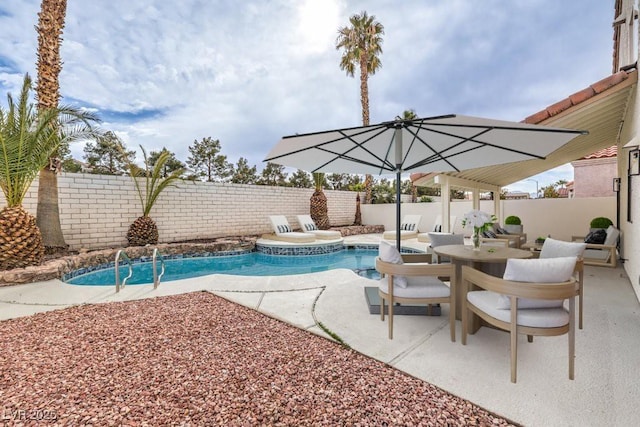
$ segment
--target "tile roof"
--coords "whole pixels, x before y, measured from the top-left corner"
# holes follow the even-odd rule
[[[581,136],[548,156],[545,160],[530,160],[509,164],[474,169],[457,172],[423,173],[411,173],[411,180],[418,185],[431,185],[436,175],[450,176],[462,181],[467,181],[473,184],[484,183],[491,185],[504,186],[564,164],[599,152],[604,144],[608,145],[614,143],[624,117],[627,103],[638,78],[637,69],[626,69],[607,77],[522,120],[523,123],[537,124],[579,129],[588,129],[590,134]]]
[[[591,159],[610,158],[617,157],[617,146],[615,145],[595,152],[589,155],[583,157],[581,160]]]
[[[591,85],[584,89],[579,91],[524,119],[522,122],[532,124],[537,124],[566,110],[587,100],[628,79],[631,73],[623,70],[609,76]]]

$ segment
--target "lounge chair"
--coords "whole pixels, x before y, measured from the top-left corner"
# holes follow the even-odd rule
[[[297,219],[303,232],[308,233],[314,234],[317,239],[328,240],[337,240],[342,238],[342,234],[338,231],[332,230],[319,230],[315,223],[310,215],[297,215]]]
[[[400,236],[401,240],[416,238],[418,235],[418,227],[421,219],[421,215],[405,215],[402,221],[400,231]],[[396,230],[390,230],[383,233],[383,238],[387,240],[396,240]]]
[[[442,224],[442,215],[438,215],[430,232],[434,232],[441,233],[439,232],[448,233],[445,231],[443,231]],[[452,234],[454,231],[457,219],[457,216],[451,214],[449,222],[449,230]],[[417,235],[418,241],[428,243],[430,242],[428,233],[421,233]]]
[[[295,243],[310,243],[315,242],[316,239],[314,234],[301,232],[294,232],[284,215],[272,215],[274,216],[269,216],[274,232],[273,234],[266,234],[261,237],[264,239]]]
[[[587,243],[583,256],[585,265],[602,266],[615,268],[617,264],[617,246],[620,235],[620,231],[615,227],[611,225],[606,231],[606,238],[603,244]],[[585,236],[572,236],[572,241],[585,241]]]

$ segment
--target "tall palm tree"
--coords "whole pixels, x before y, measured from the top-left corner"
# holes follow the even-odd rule
[[[8,95],[7,109],[0,108],[0,187],[5,195],[7,206],[0,211],[0,270],[25,267],[38,264],[43,260],[44,250],[41,232],[34,217],[22,207],[22,202],[29,188],[41,169],[49,163],[50,156],[57,150],[60,144],[93,136],[94,132],[90,125],[91,121],[97,121],[96,117],[89,113],[79,111],[68,107],[52,108],[36,112],[35,107],[29,103],[29,93],[31,89],[31,78],[25,74],[22,90],[17,103]]]
[[[67,0],[42,0],[37,29],[38,37],[37,83],[36,94],[39,112],[57,107],[60,98],[59,87],[59,75],[62,67],[60,52],[61,36],[64,28]],[[51,160],[44,165],[39,174],[37,213],[37,222],[42,234],[44,246],[49,251],[54,251],[66,248],[60,222],[58,196],[57,173],[59,168],[58,153],[57,148],[51,155]]]
[[[343,49],[340,65],[341,69],[346,71],[348,76],[354,77],[356,66],[360,68],[360,88],[363,126],[369,125],[369,108],[368,77],[376,72],[382,66],[379,56],[381,55],[384,30],[383,25],[376,21],[374,15],[370,16],[364,10],[360,15],[356,14],[350,17],[350,25],[338,29],[338,36],[336,40],[336,50]],[[373,179],[371,175],[366,175],[365,182],[365,188],[366,192],[365,203],[371,203]]]
[[[310,200],[310,215],[314,222],[315,222],[319,229],[324,230],[329,229],[330,226],[328,214],[328,205],[326,196],[323,191],[323,188],[325,173],[313,173],[313,177],[315,186],[315,190]]]

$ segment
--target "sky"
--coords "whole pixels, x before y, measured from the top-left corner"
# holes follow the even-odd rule
[[[421,117],[455,113],[517,122],[611,74],[614,0],[406,0],[401,2],[334,0],[185,0],[170,2],[163,0],[68,0],[62,46],[61,103],[95,111],[102,120],[101,128],[115,132],[130,149],[156,151],[166,147],[185,163],[190,145],[207,137],[220,140],[223,153],[234,165],[241,156],[261,171],[266,154],[283,136],[361,125],[360,79],[349,77],[339,67],[341,52],[335,49],[338,28],[347,25],[350,16],[365,10],[384,26],[382,68],[369,79],[371,124],[387,121],[411,108]],[[18,94],[25,72],[36,78],[37,22],[41,0],[3,0],[0,4],[0,105],[6,106],[6,93]],[[573,180],[573,167],[567,165],[533,177],[540,187],[562,180]],[[510,191],[535,192],[535,181],[523,181],[507,186]],[[82,161],[84,143],[71,146],[72,155]]]

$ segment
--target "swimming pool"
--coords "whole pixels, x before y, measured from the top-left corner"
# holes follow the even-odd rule
[[[342,268],[353,270],[366,277],[374,278],[378,277],[375,271],[375,258],[378,253],[378,249],[363,249],[345,248],[344,250],[321,255],[287,256],[268,255],[257,252],[249,252],[237,255],[170,259],[165,260],[166,270],[161,282],[177,280],[212,274],[223,274],[249,276],[274,276],[304,274]],[[82,274],[64,280],[69,284],[95,286],[106,286],[115,284],[115,272],[113,266]],[[133,276],[127,281],[127,285],[146,284],[153,283],[152,262],[134,262],[133,267]],[[128,267],[121,265],[119,272],[122,280],[128,273]]]

